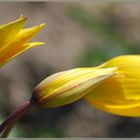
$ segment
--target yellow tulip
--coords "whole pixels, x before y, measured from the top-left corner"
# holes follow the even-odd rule
[[[20,17],[20,18],[15,21],[9,23],[4,25],[0,26],[0,66],[4,65],[6,63],[19,54],[28,49],[34,46],[45,44],[42,42],[36,42],[28,43],[31,38],[45,25],[43,24],[41,24],[37,26],[25,29],[23,29],[23,27],[27,19],[27,18]]]
[[[42,107],[55,107],[65,105],[73,102],[81,98],[87,94],[92,90],[99,84],[101,83],[106,79],[112,76],[115,72],[116,68],[105,68],[101,69],[95,68],[77,68],[75,69],[74,69],[57,73],[50,76],[40,83],[34,90],[33,95],[31,99],[33,102]]]
[[[140,116],[140,56],[138,55],[125,55],[123,56],[119,56],[114,58],[99,66],[98,68],[102,68],[117,67],[116,74],[109,78],[92,90],[92,92],[86,96],[85,95],[85,100],[91,104],[91,105],[95,106],[99,109],[103,110],[104,111],[123,116],[131,116],[136,117]]]
[[[32,99],[35,103],[42,107],[55,107],[71,103],[77,100],[82,98],[92,105],[104,111],[118,115],[125,116],[131,116],[135,117],[140,116],[140,69],[139,71],[140,65],[140,55],[125,55],[123,56],[116,57],[97,67],[87,68],[82,68],[74,69],[57,73],[50,76],[38,85],[35,89],[33,94]]]

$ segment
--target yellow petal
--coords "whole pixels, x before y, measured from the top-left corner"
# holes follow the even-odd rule
[[[118,91],[116,88],[116,91],[119,92],[115,94],[119,94],[121,92],[122,92],[126,99],[132,99],[136,100],[140,99],[140,56],[138,55],[123,55],[125,56],[120,56],[113,59],[112,59],[101,66],[101,68],[111,67],[116,66],[118,66],[118,70],[117,74],[113,77],[112,78],[119,83],[113,86],[115,87],[120,87]],[[111,87],[112,89],[112,86]]]
[[[35,35],[45,26],[45,23],[41,24],[40,25],[25,29],[22,29],[17,36],[15,41],[12,43],[17,44],[21,45],[26,43],[27,42]]]
[[[108,112],[111,112],[117,114],[129,116],[138,116],[139,114],[137,111],[140,105],[140,56],[138,55],[127,55],[123,56],[120,56],[112,59],[108,61],[102,65],[97,68],[105,68],[117,66],[118,68],[115,75],[114,75],[108,79],[98,86],[85,97],[85,99],[97,107],[102,109]],[[131,109],[131,111],[128,110]]]
[[[118,56],[114,58],[113,58],[110,60],[99,66],[100,68],[103,67],[117,66],[124,67],[125,66],[126,67],[131,66],[135,66],[140,67],[140,63],[139,65],[140,59],[140,55],[121,55],[123,56]]]
[[[6,47],[0,51],[0,66],[1,66],[16,56],[29,48],[33,47],[34,46],[40,45],[41,44],[37,42],[37,43],[26,44],[28,45],[24,44],[29,41],[35,34],[38,34],[36,33],[40,31],[39,30],[45,25],[43,24],[30,28],[21,30],[17,35],[15,39]]]
[[[140,56],[124,56],[120,57],[115,58],[109,61],[100,67],[103,68],[116,66],[118,67],[117,71],[115,75],[108,79],[102,84],[97,87],[96,88],[93,92],[92,90],[91,96],[94,98],[102,100],[103,99],[115,100],[132,99],[136,100],[140,99],[140,61]],[[117,59],[117,58],[118,58],[118,62]]]
[[[11,60],[11,59],[15,57],[26,50],[30,48],[36,46],[45,44],[42,42],[31,42],[33,43],[29,43],[22,46],[15,46],[15,48],[13,47],[9,48],[9,50],[7,49],[1,54],[0,55],[1,55],[0,60],[0,66],[4,65],[6,63]]]
[[[116,68],[99,69],[95,68],[79,68],[71,70],[70,70],[54,74],[46,79],[37,86],[34,91],[33,97],[32,97],[35,102],[42,107],[55,107],[71,103],[81,98],[87,94],[91,90],[100,83],[109,77],[113,75],[116,69]]]
[[[0,26],[0,46],[1,44],[0,48],[0,52],[14,40],[19,32],[23,27],[26,21],[26,18],[21,18],[17,20],[4,25]]]
[[[99,109],[103,110],[103,111],[118,115],[123,116],[136,117],[140,117],[140,100],[134,101],[127,101],[127,104],[126,106],[125,102],[126,104],[125,100],[124,102],[123,100],[121,104],[125,104],[124,107],[123,105],[120,105],[121,100],[120,102],[119,100],[117,105],[117,101],[115,102],[111,101],[113,102],[109,101],[111,102],[108,101],[104,102],[106,101],[101,101],[88,97],[87,96],[86,101],[89,103]],[[112,105],[113,104],[115,105]]]

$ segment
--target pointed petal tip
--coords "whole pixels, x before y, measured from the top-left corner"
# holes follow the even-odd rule
[[[40,24],[30,28],[31,30],[32,28],[32,32],[33,30],[37,32],[38,31],[42,29],[45,25],[45,23],[41,23],[43,24]],[[29,29],[28,27],[27,29]]]
[[[43,45],[47,43],[44,42],[38,42],[38,45]]]
[[[29,17],[24,17],[23,20],[27,20],[28,18]]]
[[[22,19],[27,18],[26,16],[25,18],[23,14],[20,14],[18,18],[18,19]]]
[[[44,23],[40,24],[40,27],[44,27],[46,24],[47,23]]]
[[[37,26],[39,27],[37,28],[41,29],[47,24],[43,23]]]
[[[36,29],[34,28],[39,29],[40,29],[44,27],[46,24],[44,23],[37,25],[33,27],[32,28]]]
[[[30,43],[25,44],[26,47],[30,48],[36,46],[47,44],[44,42],[32,42]]]
[[[20,20],[26,21],[28,18],[29,17],[25,17],[21,14],[19,17],[19,21]],[[41,28],[45,26],[46,24],[47,23],[43,23],[37,26],[34,27],[40,27]]]
[[[21,17],[23,18],[19,18],[19,21],[27,21],[28,18],[26,17]]]

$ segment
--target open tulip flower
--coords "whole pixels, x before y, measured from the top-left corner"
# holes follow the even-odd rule
[[[78,99],[83,98],[89,103],[94,106],[104,111],[119,115],[126,116],[140,116],[140,55],[125,55],[123,56],[116,57],[97,67],[85,68],[74,69],[68,71],[60,72],[49,77],[39,84],[35,89],[32,97],[36,104],[42,107],[54,107],[64,105],[72,102]]]
[[[34,46],[45,44],[42,42],[36,42],[28,43],[31,38],[45,25],[43,24],[33,27],[25,29],[23,29],[23,27],[27,19],[28,18],[24,18],[21,16],[20,18],[15,21],[9,23],[5,25],[0,26],[0,66],[4,65],[5,63],[9,61],[16,56],[26,50]]]
[[[85,97],[86,101],[100,109],[111,113],[123,116],[128,116],[139,117],[140,115],[140,55],[126,55],[122,56],[119,56],[114,58],[99,66],[99,68],[108,68],[116,66],[117,68],[116,73],[111,77],[107,79],[101,84],[96,87]]]

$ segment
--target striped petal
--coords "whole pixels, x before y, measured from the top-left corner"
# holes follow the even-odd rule
[[[106,68],[102,69],[92,68],[76,68],[78,69],[74,69],[58,73],[55,74],[47,78],[42,82],[34,89],[34,93],[32,98],[39,106],[44,107],[55,107],[71,103],[81,98],[87,94],[100,83],[109,77],[111,77],[114,73],[116,69],[117,68]]]

